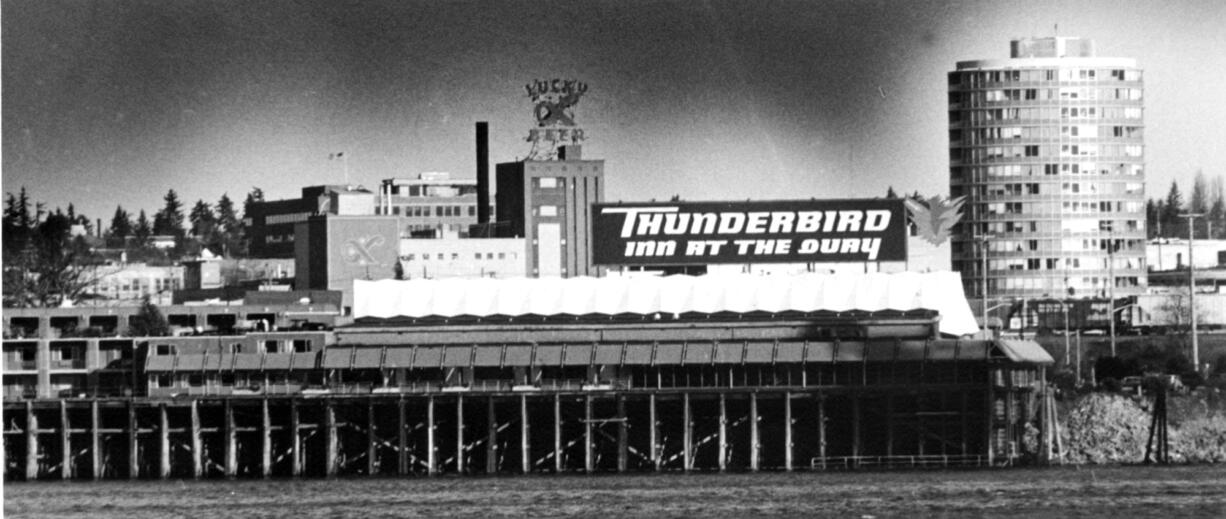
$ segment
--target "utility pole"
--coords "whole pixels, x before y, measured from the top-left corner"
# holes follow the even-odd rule
[[[1189,289],[1189,302],[1192,342],[1192,361],[1198,374],[1201,370],[1199,360],[1199,348],[1197,330],[1197,317],[1195,305],[1195,271],[1193,258],[1194,228],[1194,224],[1195,218],[1204,216],[1203,213],[1188,213],[1179,215],[1188,219],[1189,246],[1188,251]]]
[[[1116,247],[1115,240],[1109,234],[1108,247],[1109,279],[1109,311],[1108,313],[1111,357],[1117,357],[1117,349],[1115,323],[1115,297],[1114,254]]]
[[[975,237],[980,242],[981,266],[980,270],[981,278],[981,315],[983,331],[985,332],[985,339],[990,337],[990,327],[988,321],[988,281],[987,277],[988,267],[988,242],[991,236],[987,235]]]

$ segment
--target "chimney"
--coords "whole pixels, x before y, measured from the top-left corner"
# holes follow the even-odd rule
[[[488,122],[476,122],[476,150],[477,202],[477,224],[487,224],[490,219],[489,209],[490,203],[488,134]]]

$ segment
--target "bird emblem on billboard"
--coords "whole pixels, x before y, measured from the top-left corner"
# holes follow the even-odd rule
[[[384,237],[380,235],[361,237],[349,240],[345,242],[342,252],[342,257],[347,263],[365,266],[379,266],[382,264],[376,258],[374,254],[373,249],[384,244]]]
[[[949,239],[951,230],[960,220],[962,216],[960,209],[965,201],[965,197],[943,200],[939,195],[926,200],[906,199],[905,204],[910,213],[911,219],[915,225],[919,236],[933,245],[938,245]]]

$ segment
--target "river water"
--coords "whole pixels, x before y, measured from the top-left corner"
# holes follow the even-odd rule
[[[860,518],[905,516],[980,517],[1226,517],[1226,466],[1184,466],[1176,467],[1076,467],[975,470],[813,473],[596,475],[345,479],[334,480],[140,481],[5,483],[4,488],[4,516],[8,518],[254,518],[413,517],[466,518],[503,517],[649,517],[653,518],[828,517]]]

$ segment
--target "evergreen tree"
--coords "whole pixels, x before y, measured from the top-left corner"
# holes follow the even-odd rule
[[[886,198],[891,199],[895,199],[899,198],[899,197],[895,191],[892,187],[893,186],[888,186],[886,196]]]
[[[142,209],[139,214],[135,226],[132,231],[136,247],[143,247],[148,245],[150,238],[153,234],[153,230],[144,210]]]
[[[177,193],[171,188],[164,197],[165,206],[155,216],[153,228],[153,233],[159,235],[169,235],[179,238],[184,237],[184,219],[182,202],[179,201]]]
[[[243,216],[248,217],[252,214],[252,206],[256,203],[265,201],[263,191],[257,187],[253,187],[251,192],[249,192],[244,202],[243,211],[244,212]]]
[[[1194,178],[1193,187],[1190,196],[1188,207],[1189,213],[1207,215],[1209,209],[1209,205],[1206,180],[1202,171],[1198,171]],[[1197,228],[1194,232],[1197,238],[1206,238],[1202,231],[1205,227],[1197,224]]]
[[[1186,234],[1186,224],[1180,221],[1179,215],[1183,212],[1183,199],[1176,183],[1172,181],[1171,186],[1163,203],[1162,211],[1160,214],[1160,221],[1162,228],[1162,237],[1177,237]],[[1181,234],[1180,229],[1185,231]]]
[[[1211,191],[1213,192],[1211,205],[1207,215],[1208,221],[1212,222],[1212,234],[1211,239],[1218,239],[1226,237],[1226,199],[1224,199],[1223,177],[1219,175],[1215,177]]]
[[[135,337],[143,337],[166,336],[170,335],[170,327],[167,320],[156,306],[151,301],[147,294],[142,301],[141,307],[138,313],[132,317],[129,326],[129,335]]]
[[[236,213],[234,203],[225,193],[217,202],[217,225],[222,237],[221,243],[223,255],[240,254],[243,235],[243,227]]]
[[[1146,219],[1147,239],[1152,239],[1158,237],[1161,230],[1160,225],[1161,200],[1156,201],[1151,198],[1146,201]]]
[[[112,218],[111,225],[108,232],[113,237],[121,239],[132,235],[133,229],[130,216],[121,206],[117,206],[115,213]]]
[[[192,209],[189,215],[189,220],[191,227],[191,235],[201,239],[206,239],[208,235],[212,232],[215,224],[215,217],[211,206],[202,200],[198,200]]]

